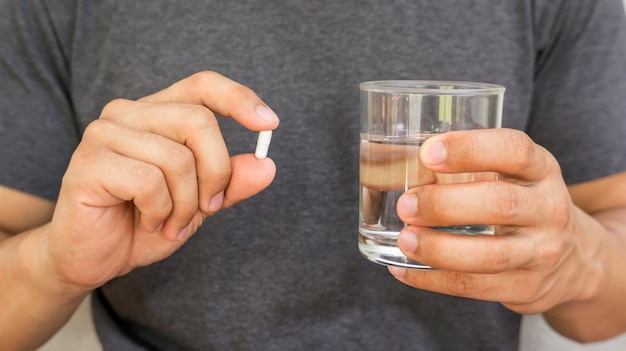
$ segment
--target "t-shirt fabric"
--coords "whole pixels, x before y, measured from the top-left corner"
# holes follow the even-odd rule
[[[306,1],[78,1],[1,0],[0,9],[0,184],[55,200],[64,171],[85,127],[96,118],[107,102],[118,97],[136,99],[159,90],[199,70],[215,70],[254,89],[281,118],[268,154],[278,164],[275,182],[260,195],[208,218],[196,234],[172,257],[109,282],[94,294],[94,320],[105,350],[517,350],[520,316],[495,303],[448,296],[414,289],[397,282],[385,269],[362,258],[357,249],[358,195],[359,81],[401,79],[455,80],[496,83],[506,86],[503,126],[523,130],[557,157],[568,184],[591,180],[626,170],[626,31],[621,0],[415,1]],[[220,118],[220,127],[231,154],[253,152],[257,135],[227,118]]]

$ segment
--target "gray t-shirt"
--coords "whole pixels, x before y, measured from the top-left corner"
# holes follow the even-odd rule
[[[106,350],[499,350],[517,350],[520,317],[497,304],[414,290],[395,281],[384,268],[360,258],[357,247],[359,81],[389,79],[465,80],[498,83],[507,87],[503,126],[524,130],[558,157],[567,183],[583,182],[625,170],[626,130],[626,31],[621,0],[415,1],[165,1],[70,1],[0,0],[0,183],[55,200],[66,165],[85,127],[113,97],[137,98],[154,92],[197,71],[211,69],[253,88],[281,116],[281,127],[275,132],[270,152],[279,169],[274,183],[260,195],[211,217],[180,251],[162,262],[136,270],[103,286],[94,296],[95,323]],[[256,135],[228,119],[219,120],[231,153],[253,152]]]

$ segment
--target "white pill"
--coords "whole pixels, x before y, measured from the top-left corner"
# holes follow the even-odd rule
[[[266,130],[268,131],[263,131],[259,132],[259,135],[257,141],[255,153],[255,157],[258,159],[262,159],[266,158],[269,149],[270,141],[271,143],[272,131],[270,130]]]

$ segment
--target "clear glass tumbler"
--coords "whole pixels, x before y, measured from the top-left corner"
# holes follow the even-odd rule
[[[419,150],[424,141],[434,135],[450,131],[501,127],[504,87],[499,85],[482,83],[443,81],[373,81],[361,83],[360,160],[359,229],[359,250],[365,258],[380,264],[427,269],[431,267],[409,259],[397,248],[397,238],[400,231],[405,225],[396,214],[396,201],[409,188],[425,184],[458,183],[497,179],[497,174],[490,172],[451,174],[433,173],[419,162]],[[494,235],[494,226],[487,224],[471,224],[452,227],[436,227],[440,230],[459,234],[480,235]]]

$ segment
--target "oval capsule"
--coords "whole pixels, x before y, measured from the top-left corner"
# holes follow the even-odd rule
[[[258,159],[263,159],[267,157],[267,154],[269,149],[270,141],[271,143],[272,131],[270,130],[266,130],[268,131],[263,131],[259,132],[259,135],[257,141],[255,153],[255,157]]]

